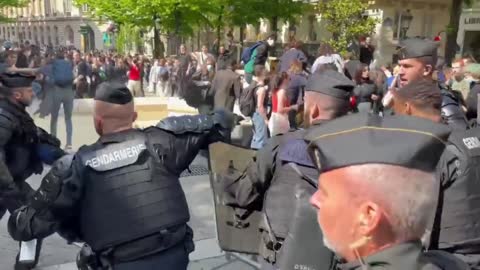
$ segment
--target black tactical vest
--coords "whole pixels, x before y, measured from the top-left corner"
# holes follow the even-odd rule
[[[441,249],[453,246],[470,250],[473,248],[476,252],[480,252],[480,217],[480,128],[477,127],[466,131],[455,131],[451,135],[448,141],[458,149],[449,150],[452,146],[447,147],[447,151],[455,151],[458,158],[455,165],[457,166],[457,180],[452,183],[448,183],[444,187],[442,210],[439,240],[439,248]]]
[[[443,84],[438,84],[441,90],[442,98],[441,113],[443,121],[447,124],[453,129],[457,129],[464,130],[468,128],[468,122],[465,114],[462,109],[459,101],[452,92],[448,90],[448,87]]]
[[[280,239],[285,239],[294,216],[296,201],[295,190],[301,187],[308,188],[312,186],[298,175],[298,173],[288,163],[295,163],[297,168],[301,170],[303,174],[307,175],[311,178],[318,179],[318,172],[310,158],[307,151],[307,143],[301,138],[304,131],[298,131],[294,138],[286,139],[279,149],[276,168],[271,184],[265,196],[264,203],[264,210],[268,218],[273,234]]]
[[[85,168],[82,176],[85,181],[84,197],[81,206],[81,230],[83,240],[91,246],[94,251],[100,251],[157,233],[166,233],[169,229],[186,223],[190,219],[186,198],[180,183],[178,173],[168,170],[169,155],[174,149],[167,149],[171,144],[168,134],[156,133],[156,138],[151,138],[141,131],[133,130],[117,135],[116,140],[102,141],[103,136],[95,145],[81,148],[78,155]]]
[[[6,164],[9,169],[10,173],[15,181],[24,181],[34,173],[40,174],[43,169],[43,165],[37,156],[35,148],[38,141],[37,128],[29,114],[23,109],[13,104],[6,100],[2,99],[0,102],[0,115],[4,118],[3,121],[9,121],[12,125],[13,128],[10,140],[5,147],[6,157]]]

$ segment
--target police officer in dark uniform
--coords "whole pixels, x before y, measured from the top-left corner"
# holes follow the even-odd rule
[[[413,81],[421,79],[433,80],[433,73],[434,73],[438,57],[438,44],[432,41],[416,38],[403,40],[398,51],[400,71],[396,80],[397,84],[395,87],[403,87]],[[444,121],[449,124],[452,128],[459,129],[466,129],[468,125],[468,122],[457,98],[449,89],[447,85],[440,83],[439,84],[442,94],[442,106],[441,110]]]
[[[317,208],[319,224],[323,232],[325,244],[337,254],[343,261],[337,268],[344,270],[379,269],[400,270],[439,269],[446,270],[469,269],[465,263],[447,252],[437,251],[424,252],[421,240],[433,221],[439,188],[434,172],[438,161],[444,149],[450,130],[447,126],[424,119],[400,115],[381,117],[375,115],[355,114],[325,124],[308,132],[305,138],[310,144],[309,152],[321,174],[318,180],[319,189],[311,199],[312,204]]]
[[[113,269],[117,270],[134,269],[186,269],[188,262],[188,254],[193,250],[192,231],[187,224],[190,218],[186,199],[179,181],[180,174],[188,167],[200,150],[210,143],[228,138],[232,127],[231,115],[224,112],[217,112],[211,115],[174,117],[163,120],[157,126],[141,130],[133,129],[132,124],[136,118],[132,94],[123,84],[106,82],[100,85],[96,93],[94,115],[95,127],[100,137],[96,143],[81,147],[75,155],[66,156],[55,163],[52,169],[44,178],[39,189],[34,195],[32,202],[18,210],[9,219],[9,232],[16,240],[28,240],[58,232],[70,241],[83,241],[90,246],[95,254],[89,263],[93,269]]]
[[[310,180],[318,178],[318,173],[306,151],[307,145],[303,139],[307,128],[271,138],[265,147],[259,150],[256,156],[241,177],[228,184],[226,191],[229,196],[226,202],[231,205],[246,209],[252,209],[261,208],[264,215],[263,223],[261,227],[263,234],[260,252],[264,260],[262,269],[278,269],[282,245],[289,232],[289,228],[294,216],[296,200],[295,191],[300,189],[313,190],[315,183]],[[317,126],[336,118],[347,114],[349,110],[349,99],[354,88],[354,83],[341,73],[328,69],[312,75],[307,82],[305,97],[305,122],[310,126]]]
[[[438,249],[453,253],[470,265],[474,269],[480,269],[480,249],[478,245],[480,238],[480,231],[476,229],[474,225],[480,217],[477,213],[480,212],[480,206],[475,199],[480,196],[480,185],[477,178],[480,173],[480,127],[474,127],[468,130],[454,129],[448,140],[448,144],[441,158],[437,168],[437,174],[441,185],[439,203],[431,237],[430,249]],[[441,99],[440,91],[436,85],[431,82],[422,80],[411,83],[395,93],[394,104],[393,108],[396,114],[405,114],[425,118],[437,122],[441,121],[440,107]]]
[[[33,174],[40,174],[43,170],[43,163],[52,164],[56,159],[61,157],[64,153],[60,148],[60,141],[36,126],[33,120],[27,112],[25,108],[31,104],[33,96],[32,83],[35,78],[33,75],[16,73],[4,73],[0,74],[0,197],[0,219],[8,208],[11,213],[15,210],[28,202],[34,191],[25,180]],[[38,241],[35,262],[26,264],[19,263],[17,259],[16,269],[29,269],[34,267],[38,260],[41,241]]]

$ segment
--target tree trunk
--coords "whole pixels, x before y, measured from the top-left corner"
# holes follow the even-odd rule
[[[271,18],[271,24],[272,34],[275,34],[275,39],[277,38],[278,26],[278,16],[275,16]]]
[[[222,18],[223,18],[222,15],[224,11],[224,6],[221,6],[221,10],[219,16],[218,15],[217,33],[217,51],[214,53],[217,55],[219,55],[219,50],[222,38],[221,35],[221,29],[223,25]]]
[[[240,26],[239,35],[240,44],[242,45],[243,48],[243,45],[245,37],[245,30],[246,26],[245,25],[241,25],[243,26]]]
[[[452,5],[450,11],[450,19],[449,26],[447,30],[447,36],[445,52],[445,62],[447,65],[451,64],[455,57],[457,49],[457,37],[459,29],[459,23],[462,11],[463,5],[463,0],[452,0]]]
[[[154,26],[154,50],[153,54],[156,59],[161,58],[163,58],[163,52],[161,48],[161,42],[159,32],[159,30],[155,24]]]

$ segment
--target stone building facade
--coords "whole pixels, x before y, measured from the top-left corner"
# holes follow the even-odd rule
[[[103,37],[106,25],[91,20],[84,15],[87,7],[78,8],[72,4],[72,0],[30,0],[29,4],[21,8],[4,8],[2,13],[14,21],[0,24],[0,39],[14,42],[23,42],[28,41],[41,47],[49,45],[55,47],[67,47],[72,46],[83,51],[89,51],[95,49],[101,50],[106,49],[104,45]]]
[[[439,50],[440,55],[444,55],[445,42],[446,38],[445,31],[449,21],[451,0],[376,0],[371,2],[372,6],[368,13],[369,16],[378,18],[378,23],[375,33],[372,37],[373,41],[377,48],[375,58],[382,64],[392,61],[392,57],[400,40],[405,37],[423,37],[432,39],[438,35],[442,36],[442,41]],[[297,21],[296,25],[291,25],[284,23],[279,23],[279,42],[286,43],[293,37],[307,44],[311,49],[310,53],[316,53],[315,49],[319,43],[332,37],[325,27],[325,22],[322,18],[322,16],[311,13],[305,15]],[[250,26],[247,27],[246,36],[246,42],[252,42],[258,39],[262,35],[270,32],[271,28],[267,21],[263,20],[258,27]],[[402,33],[402,18],[407,13],[412,16],[412,20],[407,32]]]

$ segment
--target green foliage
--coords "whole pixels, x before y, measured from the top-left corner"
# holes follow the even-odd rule
[[[305,6],[301,1],[286,0],[166,0],[74,0],[76,5],[88,5],[91,17],[114,21],[124,29],[129,29],[134,26],[147,30],[152,29],[157,22],[160,32],[171,34],[175,33],[181,36],[191,36],[200,28],[204,29],[206,26],[211,29],[217,29],[217,35],[221,37],[221,32],[225,27],[240,26],[258,23],[260,18],[293,20],[295,16],[302,14]],[[126,36],[118,37],[120,49],[128,45],[128,33],[119,33]]]
[[[117,36],[116,44],[116,48],[119,53],[123,54],[127,54],[132,51],[138,51],[142,44],[142,40],[140,34],[140,29],[138,26],[127,24],[121,26]]]
[[[306,8],[310,6],[309,4],[305,4],[301,1],[285,0],[241,0],[243,1],[235,0],[215,0],[215,6],[223,6],[225,11],[223,23],[229,25],[242,26],[248,24],[254,24],[258,23],[260,18],[270,19],[277,18],[287,21],[295,19],[297,15],[302,15]]]
[[[175,32],[177,29],[181,35],[188,35],[193,33],[196,27],[201,27],[208,25],[212,27],[220,26],[239,26],[257,23],[260,18],[269,18],[276,17],[287,20],[292,19],[304,11],[304,5],[301,1],[284,0],[172,0],[75,0],[76,5],[82,5],[87,4],[90,9],[91,16],[108,19],[120,24],[131,24],[142,27],[152,27],[155,19],[159,20],[163,32]],[[222,19],[218,21],[220,14]]]
[[[175,32],[176,30],[183,35],[193,34],[193,26],[198,25],[202,23],[206,23],[206,13],[211,8],[208,0],[114,0],[75,0],[76,5],[82,5],[87,4],[90,9],[90,16],[103,18],[114,21],[119,24],[128,24],[135,25],[140,27],[149,28],[153,27],[155,20],[158,20],[161,26],[161,30],[165,32]]]
[[[2,9],[6,7],[13,7],[13,8],[17,7],[21,7],[25,6],[30,2],[27,0],[0,0],[0,9]],[[14,19],[9,18],[5,15],[7,14],[0,14],[0,22],[4,22],[13,21]]]
[[[320,2],[317,7],[317,11],[322,14],[322,18],[326,20],[326,29],[332,34],[332,38],[326,42],[330,44],[338,53],[345,53],[347,50],[348,44],[353,40],[363,35],[369,35],[373,32],[378,21],[377,19],[363,15],[365,11],[369,8],[368,2],[363,0],[330,0],[325,2]]]

